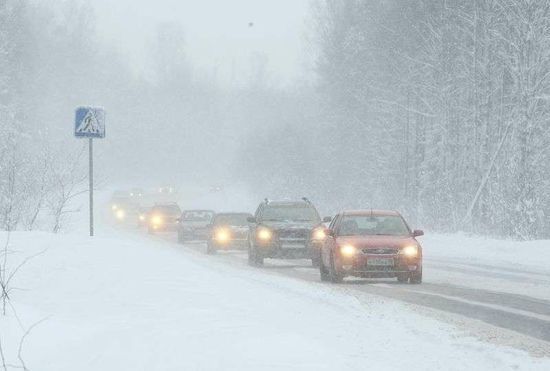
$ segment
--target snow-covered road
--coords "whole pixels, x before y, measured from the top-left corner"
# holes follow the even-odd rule
[[[46,317],[25,339],[22,355],[29,369],[52,370],[111,370],[320,369],[454,369],[459,370],[550,369],[550,358],[534,358],[526,352],[496,343],[511,343],[506,341],[488,342],[477,339],[468,324],[448,323],[414,305],[401,303],[406,295],[422,297],[417,291],[434,291],[435,283],[418,286],[394,285],[386,281],[335,286],[318,282],[315,271],[305,262],[272,262],[264,270],[247,267],[242,253],[227,253],[212,257],[203,254],[201,245],[182,246],[161,238],[117,230],[108,237],[87,238],[80,236],[21,232],[12,235],[12,248],[23,253],[13,255],[13,261],[48,247],[46,252],[30,261],[18,274],[13,302],[21,323],[11,314],[1,319],[0,334],[4,351],[10,363],[18,364],[17,347],[24,329]],[[532,350],[542,354],[549,343],[541,341],[539,349]],[[465,296],[459,293],[445,292],[451,296]],[[544,322],[546,313],[538,313]],[[493,336],[504,336],[496,331]]]
[[[421,286],[399,284],[393,279],[349,280],[340,288],[350,293],[359,292],[377,295],[446,312],[460,315],[469,319],[477,320],[500,329],[508,330],[543,341],[539,342],[515,336],[511,333],[496,335],[492,327],[471,329],[479,335],[487,337],[497,337],[497,341],[550,355],[550,288],[550,274],[546,275],[537,270],[533,272],[524,267],[522,272],[523,278],[518,280],[519,273],[514,271],[510,272],[502,265],[469,265],[465,263],[458,264],[456,258],[448,257],[444,260],[427,258],[425,268],[425,280]],[[264,270],[313,282],[319,281],[319,272],[315,269],[309,268],[310,262],[306,260],[300,261],[268,260]],[[246,266],[246,254],[242,252],[221,253],[222,259]],[[201,252],[205,248],[200,244],[185,246]],[[461,265],[460,271],[449,270],[449,265]],[[172,240],[171,236],[165,234],[164,239]],[[492,274],[491,280],[486,279],[488,272]],[[428,241],[428,255],[430,255],[430,241]],[[495,286],[494,281],[498,281],[499,285]]]

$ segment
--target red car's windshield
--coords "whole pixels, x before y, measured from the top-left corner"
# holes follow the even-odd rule
[[[390,216],[352,215],[344,216],[339,228],[338,233],[339,236],[350,236],[373,235],[381,235],[400,236],[409,235],[410,231],[401,216],[388,215]]]

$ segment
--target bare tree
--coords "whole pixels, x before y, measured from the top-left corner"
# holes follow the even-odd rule
[[[87,174],[82,171],[81,161],[85,147],[83,145],[76,157],[68,162],[65,167],[58,166],[51,164],[50,171],[52,178],[52,193],[48,201],[49,208],[54,219],[52,231],[56,234],[60,229],[63,218],[66,214],[78,211],[78,209],[72,209],[70,202],[76,197],[87,192],[86,184]]]

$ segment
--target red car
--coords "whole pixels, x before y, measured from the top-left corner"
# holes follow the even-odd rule
[[[415,238],[424,234],[420,229],[412,231],[401,215],[395,211],[371,210],[358,210],[356,211],[344,211],[335,216],[326,233],[327,236],[321,249],[321,258],[320,273],[322,281],[340,282],[347,276],[371,278],[396,277],[399,282],[408,282],[418,284],[422,282],[422,247]]]

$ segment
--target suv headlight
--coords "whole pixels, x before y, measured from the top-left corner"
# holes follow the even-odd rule
[[[272,231],[270,229],[263,227],[258,229],[256,235],[258,239],[265,242],[271,240],[271,239],[273,235]]]
[[[312,233],[312,239],[315,240],[324,240],[326,237],[326,233],[324,228],[320,227],[315,229],[314,229]]]

